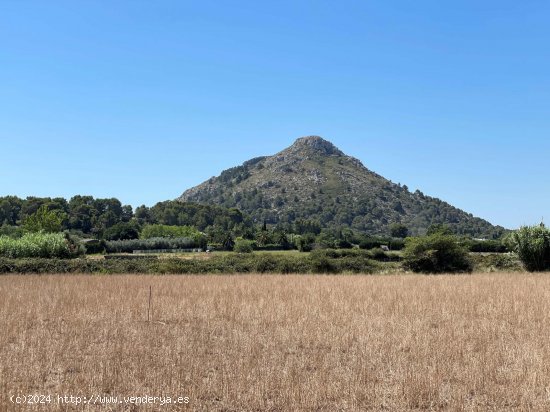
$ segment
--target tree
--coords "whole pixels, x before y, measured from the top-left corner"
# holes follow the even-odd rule
[[[135,221],[133,222],[120,222],[105,230],[103,234],[103,238],[110,241],[117,240],[130,240],[139,238],[139,227]]]
[[[448,235],[452,235],[452,231],[447,225],[441,224],[433,224],[428,228],[427,233],[428,236],[436,234]]]
[[[226,232],[222,242],[222,247],[226,250],[233,250],[235,243],[232,233]]]
[[[464,247],[459,244],[458,239],[454,236],[440,233],[436,233],[425,237],[415,238],[407,238],[406,245],[403,255],[405,267],[415,272],[428,273],[441,273],[472,272],[472,264],[469,259],[468,251]]]
[[[308,234],[295,236],[295,245],[300,252],[308,252],[312,250],[315,243],[315,236],[312,233]]]
[[[256,234],[256,240],[259,246],[265,246],[273,242],[272,233],[266,229],[267,230],[262,230]]]
[[[48,233],[62,232],[63,222],[66,216],[64,213],[58,210],[49,210],[46,205],[41,205],[36,212],[24,219],[23,224],[24,230],[28,232],[38,232],[42,231]]]
[[[391,236],[397,238],[406,238],[408,235],[409,231],[406,225],[396,223],[391,225],[390,224],[390,228]]]
[[[128,205],[123,205],[125,206],[122,206],[121,220],[124,222],[128,222],[132,219],[133,215],[133,211],[132,206]]]
[[[23,202],[22,200],[14,196],[7,196],[0,199],[0,224],[6,224],[12,226],[16,225],[20,217],[21,210]]]
[[[246,240],[241,238],[237,238],[234,245],[234,249],[233,250],[238,253],[252,253],[253,251],[253,242],[249,240]]]

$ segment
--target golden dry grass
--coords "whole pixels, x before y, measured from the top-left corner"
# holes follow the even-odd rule
[[[100,407],[40,406],[34,410],[155,410],[253,411],[474,410],[550,410],[550,276],[521,274],[478,275],[466,276],[161,276],[1,276],[0,284],[0,410],[33,410],[11,406],[6,396],[17,393],[144,395],[181,395],[190,397],[190,405],[174,407]],[[154,322],[146,323],[148,286],[153,285]]]

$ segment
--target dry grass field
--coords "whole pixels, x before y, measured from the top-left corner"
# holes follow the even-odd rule
[[[550,276],[546,274],[494,274],[463,276],[145,276],[0,276],[0,411],[44,410],[137,411],[145,410],[256,411],[474,410],[478,411],[525,410],[550,410]],[[16,406],[8,400],[13,394],[39,394],[190,397],[188,405],[57,405]],[[150,284],[153,291],[153,322],[147,322],[147,300]]]

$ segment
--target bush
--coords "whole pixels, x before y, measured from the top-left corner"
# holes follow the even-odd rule
[[[382,246],[388,246],[390,250],[398,251],[403,249],[405,245],[405,240],[397,238],[372,237],[371,237],[365,237],[360,241],[359,246],[361,249],[365,249],[370,250],[375,248],[379,248]]]
[[[235,252],[240,253],[252,253],[254,248],[254,242],[245,239],[239,238],[235,241],[234,250]]]
[[[347,240],[343,239],[338,239],[340,240],[336,240],[335,244],[337,248],[344,249],[351,249],[353,248],[353,244]]]
[[[322,250],[315,250],[310,255],[311,272],[316,273],[341,273],[345,272],[354,273],[372,273],[374,270],[374,266],[371,253],[367,251],[352,249],[326,249]]]
[[[467,247],[470,252],[483,253],[504,253],[509,251],[507,247],[501,241],[495,240],[480,240],[470,239],[464,242],[464,246]]]
[[[550,270],[550,231],[543,225],[540,226],[524,227],[512,234],[511,241],[515,252],[518,254],[519,258],[527,270],[532,272],[537,271],[543,271]]]
[[[462,246],[458,242],[455,236],[442,233],[436,233],[425,237],[415,238],[407,238],[406,245],[403,255],[404,259],[404,267],[416,272],[427,273],[444,273],[471,272],[473,267],[468,255],[468,251]]]
[[[58,233],[62,231],[63,221],[66,216],[64,213],[59,210],[49,210],[46,205],[42,205],[34,214],[26,217],[23,221],[23,227],[25,231],[37,233],[43,232],[48,233]]]
[[[129,260],[121,259],[99,260],[91,260],[83,258],[69,259],[47,258],[28,258],[16,259],[0,258],[0,273],[101,273],[113,274],[136,273],[159,273],[159,264],[158,260]]]
[[[23,236],[24,232],[22,228],[18,226],[14,226],[3,224],[0,228],[0,236],[6,236],[12,238],[19,238]]]
[[[322,250],[314,252],[310,255],[296,254],[289,255],[279,254],[233,254],[217,256],[213,256],[209,259],[183,259],[175,258],[161,259],[151,256],[146,258],[133,256],[111,256],[107,259],[74,259],[70,260],[37,258],[25,259],[18,259],[0,258],[0,273],[160,273],[183,274],[224,273],[371,273],[377,269],[376,263],[369,259],[368,253],[362,251],[340,250]]]
[[[83,244],[85,248],[86,254],[101,254],[105,253],[106,249],[106,243],[104,240],[90,239],[86,240]]]
[[[107,253],[131,253],[135,250],[163,250],[186,249],[200,248],[201,246],[191,238],[152,238],[146,240],[140,239],[130,240],[110,241],[105,243]]]
[[[109,241],[122,240],[130,240],[139,238],[139,225],[135,222],[120,222],[109,228],[104,231],[103,236],[104,239]]]
[[[374,237],[367,237],[362,239],[359,245],[360,249],[364,249],[368,250],[376,248],[380,248],[383,244],[387,246],[387,240],[385,239]]]
[[[405,240],[403,239],[393,239],[388,242],[389,249],[393,251],[398,251],[402,250],[405,246]]]
[[[309,252],[312,250],[315,243],[315,236],[312,234],[307,234],[303,235],[297,235],[295,238],[295,247],[301,252]]]
[[[475,254],[471,256],[476,271],[492,272],[497,271],[512,271],[517,272],[523,270],[522,263],[515,254],[509,253],[493,253],[489,254]]]
[[[198,242],[203,238],[205,238],[204,234],[199,231],[195,228],[191,226],[173,226],[158,224],[153,224],[149,225],[145,225],[142,230],[140,236],[141,239],[161,238],[191,238]]]
[[[83,250],[78,243],[68,235],[61,233],[28,233],[18,239],[14,239],[6,236],[0,236],[0,256],[12,258],[27,258],[34,257],[51,258],[55,257],[62,258],[69,258],[77,256],[83,253]]]

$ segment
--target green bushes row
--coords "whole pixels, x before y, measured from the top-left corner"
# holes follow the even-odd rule
[[[391,250],[397,251],[402,250],[405,246],[405,240],[397,238],[373,237],[367,237],[362,239],[359,245],[361,249],[367,249],[379,248],[382,246],[387,246]]]
[[[233,273],[345,273],[373,273],[379,269],[379,264],[371,259],[369,253],[349,254],[323,250],[314,252],[309,255],[295,254],[282,255],[276,254],[235,254],[216,256],[209,259],[180,259],[176,258],[162,259],[124,259],[115,257],[103,260],[97,260],[79,258],[70,260],[37,258],[31,259],[16,259],[0,258],[0,273],[157,273],[180,274]]]
[[[135,250],[153,250],[176,249],[184,249],[203,248],[206,246],[190,238],[152,238],[150,239],[137,239],[129,240],[111,241],[105,242],[105,251],[108,253],[131,253]]]
[[[463,244],[470,252],[483,253],[504,253],[510,251],[507,246],[500,241],[496,240],[482,240],[468,239],[463,242]]]
[[[11,273],[15,274],[36,273],[40,274],[57,273],[112,274],[135,273],[151,274],[158,273],[158,260],[132,260],[122,259],[94,260],[82,258],[70,259],[46,258],[24,258],[18,259],[0,258],[0,273],[7,274]]]
[[[141,239],[161,238],[189,238],[193,239],[199,243],[201,237],[204,237],[204,235],[194,227],[188,226],[173,226],[157,224],[152,224],[150,225],[145,225],[141,231],[140,236]]]
[[[68,235],[61,233],[28,233],[19,238],[13,238],[6,236],[0,236],[0,256],[11,258],[28,258],[32,257],[53,258],[69,258],[77,256],[83,253],[83,249]]]
[[[474,265],[475,271],[487,272],[500,271],[512,271],[516,272],[524,270],[522,264],[516,254],[508,253],[493,253],[491,254],[475,254],[470,257]]]

